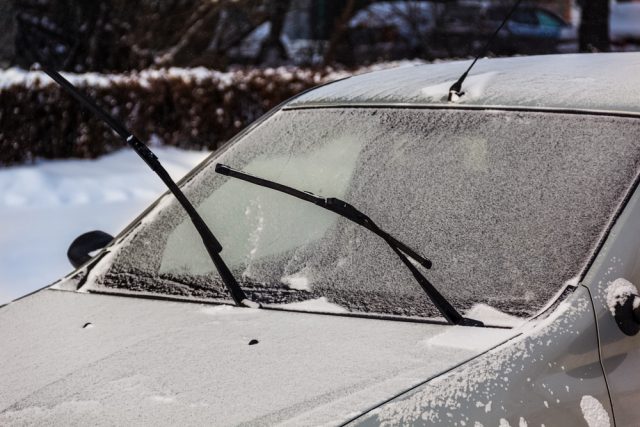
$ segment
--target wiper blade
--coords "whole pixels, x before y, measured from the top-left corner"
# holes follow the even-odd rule
[[[414,265],[407,255],[421,265],[428,269],[432,266],[432,262],[418,254],[406,245],[393,237],[375,224],[367,215],[348,203],[337,198],[324,198],[309,192],[303,191],[259,177],[254,176],[232,168],[226,165],[218,163],[215,167],[215,171],[223,175],[235,178],[260,186],[275,190],[314,204],[337,214],[368,229],[382,238],[392,249],[407,267],[433,303],[447,321],[453,325],[474,326],[484,326],[483,322],[463,317]]]
[[[124,140],[147,164],[160,178],[176,198],[187,213],[200,236],[209,255],[223,282],[237,306],[255,307],[256,303],[249,301],[220,254],[223,248],[212,232],[187,198],[170,176],[153,152],[135,136],[125,128],[123,124],[110,115],[96,104],[93,100],[81,92],[70,82],[59,73],[45,64],[41,64],[41,69],[74,98],[100,118]]]
[[[323,198],[308,192],[298,190],[291,187],[261,178],[236,170],[228,166],[218,163],[215,167],[215,171],[220,174],[236,178],[261,186],[276,190],[317,205],[344,217],[370,230],[404,252],[421,265],[427,269],[431,268],[432,262],[425,258],[403,243],[399,241],[378,227],[369,217],[346,202],[336,198]]]

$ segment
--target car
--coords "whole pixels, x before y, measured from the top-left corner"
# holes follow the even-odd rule
[[[638,298],[640,237],[640,104],[640,53],[610,53],[537,56],[480,60],[468,75],[458,96],[449,101],[449,88],[469,66],[468,60],[378,71],[340,80],[301,94],[270,112],[195,168],[179,185],[221,245],[220,259],[208,254],[189,217],[170,192],[161,197],[114,239],[102,232],[81,236],[69,250],[77,269],[53,284],[0,308],[0,425],[208,424],[521,426],[526,425],[635,425],[640,415],[640,347]],[[243,299],[227,291],[237,280]]]
[[[348,25],[347,40],[340,50],[341,62],[350,63],[356,58],[372,61],[381,59],[396,60],[411,57],[459,57],[470,56],[478,51],[507,15],[511,7],[478,3],[444,3],[416,1],[396,1],[392,2],[374,2],[355,13]],[[524,5],[515,10],[491,47],[491,52],[498,55],[535,54],[577,51],[577,29],[549,10],[540,7]]]
[[[535,6],[520,6],[513,13],[491,47],[491,51],[496,55],[538,54],[573,51],[577,51],[577,29],[549,10]],[[491,35],[509,13],[510,8],[503,5],[468,4],[463,6],[446,5],[433,32],[433,41],[434,49],[445,49],[445,53],[451,55],[469,55],[477,50],[480,44]]]

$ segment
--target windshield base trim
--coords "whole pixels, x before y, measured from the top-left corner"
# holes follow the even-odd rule
[[[361,318],[411,323],[419,323],[440,325],[447,326],[454,326],[444,320],[412,317],[403,317],[383,314],[351,313],[340,313],[316,311],[308,311],[289,309],[282,307],[277,307],[264,305],[255,310],[275,311],[293,313],[334,316],[340,317]],[[109,296],[145,299],[196,304],[215,305],[225,305],[237,307],[232,301],[210,299],[188,298],[151,293],[130,292],[116,292],[91,289],[81,293],[86,293]],[[510,326],[485,324],[484,327],[498,329],[514,329]],[[523,319],[524,323],[530,319]]]

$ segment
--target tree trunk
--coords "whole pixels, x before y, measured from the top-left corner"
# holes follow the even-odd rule
[[[269,66],[276,65],[280,62],[287,59],[288,55],[285,47],[281,39],[287,12],[289,8],[290,0],[273,0],[271,3],[270,30],[268,35],[263,41],[257,58],[258,62]]]
[[[342,12],[333,29],[324,58],[324,64],[328,65],[334,62],[339,43],[341,43],[348,28],[348,24],[355,12],[355,8],[356,4],[355,0],[348,0]]]
[[[0,0],[0,26],[3,30],[0,34],[0,68],[4,68],[14,63],[15,57],[16,22],[15,17],[16,11],[14,3],[12,0]]]
[[[609,51],[609,0],[582,0],[581,5],[582,12],[581,15],[581,22],[579,30],[579,47],[581,52]]]

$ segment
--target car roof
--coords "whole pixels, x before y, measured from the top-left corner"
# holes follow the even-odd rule
[[[457,107],[489,107],[610,111],[624,113],[640,113],[640,53],[600,53],[596,54],[570,54],[488,59],[480,59],[472,70],[463,85],[464,96],[454,103],[447,101],[448,89],[468,67],[470,60],[407,66],[359,75],[335,82],[310,91],[289,102],[284,108],[301,108],[339,106],[422,106]]]

